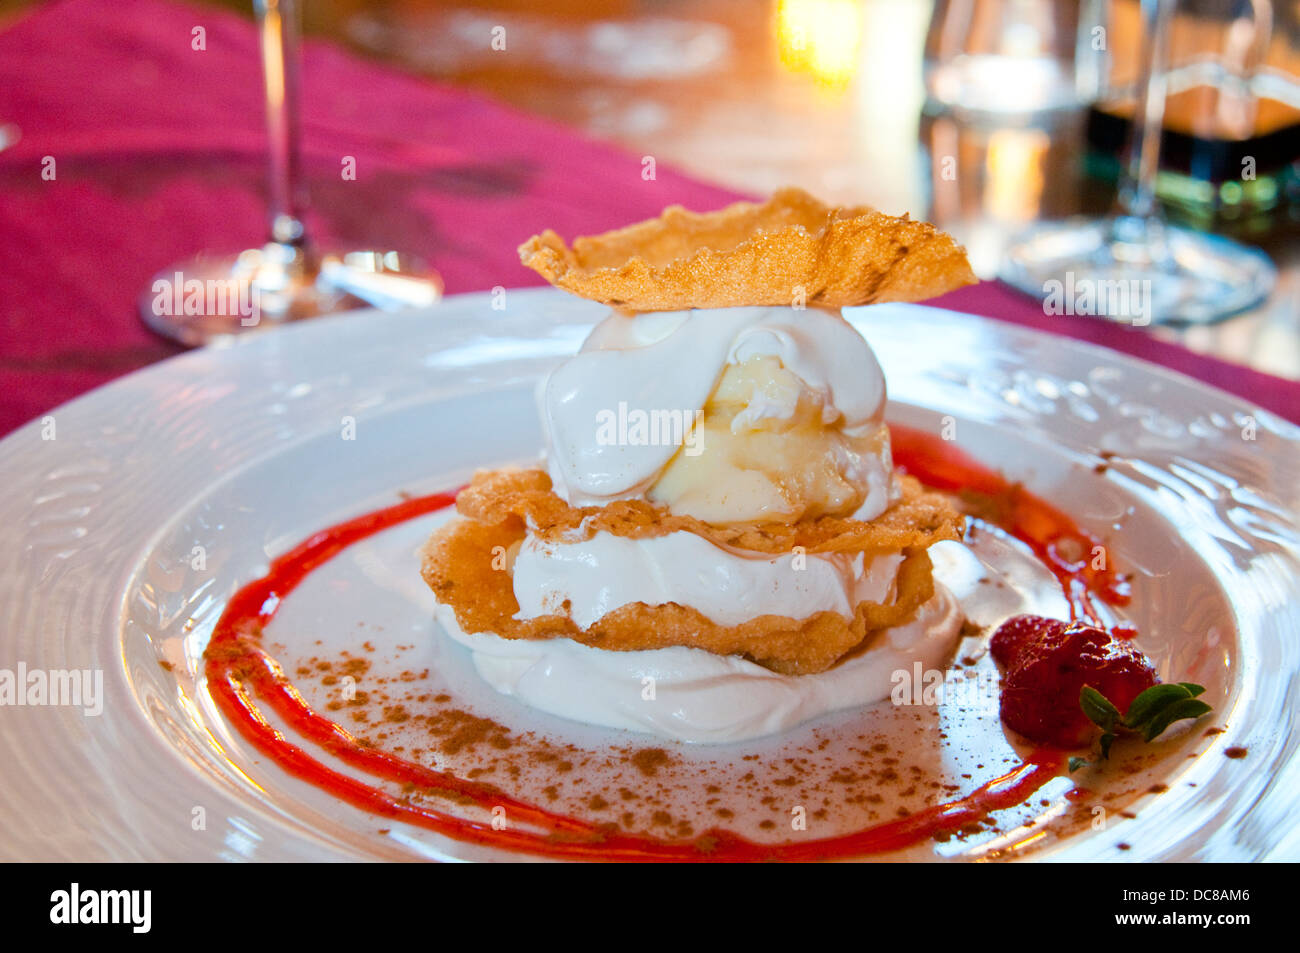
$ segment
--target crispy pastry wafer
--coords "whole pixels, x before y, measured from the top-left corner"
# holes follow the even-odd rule
[[[690,516],[674,515],[643,500],[623,500],[601,506],[573,507],[552,491],[550,477],[541,469],[502,469],[479,472],[457,498],[457,510],[464,516],[486,523],[510,522],[523,527],[525,520],[535,535],[547,540],[572,542],[587,539],[600,530],[628,538],[656,537],[680,530],[690,531],[718,545],[774,555],[789,553],[798,545],[810,553],[847,552],[925,548],[940,540],[961,538],[965,521],[942,494],[926,491],[913,477],[901,476],[902,499],[871,522],[826,516],[790,524],[714,526]]]
[[[453,609],[464,632],[489,632],[511,639],[567,638],[607,650],[628,651],[686,645],[721,654],[742,654],[783,675],[822,672],[879,630],[906,623],[934,591],[931,564],[925,548],[941,539],[960,539],[964,521],[942,495],[925,491],[915,479],[902,477],[904,497],[879,518],[868,522],[826,517],[796,523],[745,527],[715,527],[690,517],[674,516],[643,501],[619,501],[600,507],[573,507],[552,492],[550,477],[540,469],[481,471],[456,499],[463,518],[435,532],[422,551],[422,575],[440,601]],[[676,531],[690,531],[720,546],[774,555],[790,553],[798,545],[810,553],[902,550],[905,558],[899,569],[892,603],[859,603],[852,619],[824,611],[802,620],[769,614],[732,627],[714,623],[694,609],[674,604],[651,606],[639,603],[615,609],[584,630],[563,614],[519,621],[511,574],[501,565],[500,556],[531,533],[543,539],[576,542],[601,531],[631,538],[659,536]]]
[[[521,261],[553,284],[580,296],[632,312],[790,304],[801,298],[806,305],[833,308],[877,302],[924,300],[976,281],[963,248],[933,225],[860,207],[828,207],[800,189],[787,188],[761,204],[739,202],[713,212],[696,213],[671,205],[657,218],[595,236],[576,238],[571,249],[553,230],[534,236],[519,247]]]
[[[422,575],[441,603],[451,607],[463,632],[488,632],[509,639],[568,638],[603,650],[628,651],[688,646],[723,655],[740,654],[780,674],[799,675],[824,671],[879,630],[905,623],[934,592],[931,561],[923,549],[908,552],[898,572],[893,603],[859,602],[852,620],[827,610],[801,620],[775,615],[760,616],[733,627],[715,623],[694,609],[673,603],[652,606],[639,602],[614,609],[583,630],[565,615],[550,615],[524,620],[513,618],[519,610],[510,572],[500,567],[499,555],[523,539],[526,531],[519,519],[491,524],[463,518],[437,530],[422,550]]]

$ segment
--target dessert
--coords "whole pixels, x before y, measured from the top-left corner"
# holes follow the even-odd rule
[[[765,861],[949,855],[960,841],[982,859],[1015,856],[1091,826],[1098,806],[1117,811],[1158,774],[1158,756],[1132,758],[1129,734],[1151,742],[1175,721],[1199,718],[1210,709],[1195,683],[1164,683],[1130,641],[1137,631],[1110,610],[1129,604],[1129,575],[1111,561],[1080,558],[1104,542],[1053,504],[930,431],[884,424],[885,379],[866,341],[828,306],[945,289],[970,274],[947,237],[872,213],[825,209],[789,192],[774,201],[701,217],[680,212],[565,249],[558,239],[526,243],[522,255],[618,308],[543,385],[544,463],[483,472],[459,492],[412,496],[312,533],[229,599],[204,652],[211,697],[245,739],[277,766],[400,828],[379,828],[406,844],[416,828],[469,844],[562,859]],[[326,659],[313,627],[298,633],[311,654],[282,665],[264,634],[302,582],[330,592],[333,557],[355,544],[428,517],[422,569],[445,627],[489,687],[567,719],[640,732],[616,738],[521,714],[465,673],[466,656],[439,638],[390,643],[387,675],[375,672],[381,636]],[[1071,621],[1015,615],[988,640],[979,624],[963,625],[963,600],[973,619],[989,624],[1013,611],[1067,612]],[[934,693],[933,686],[1000,684],[1001,723],[993,694]],[[787,733],[794,724],[889,697],[891,703]],[[342,592],[374,572],[371,554],[333,581]],[[402,579],[409,574],[410,537],[390,542]],[[913,248],[887,243],[911,233],[929,265],[916,269]],[[810,281],[782,303],[774,290],[792,280]],[[984,584],[984,599],[961,591],[961,579]],[[867,236],[868,247],[843,248],[843,234]],[[734,746],[661,745],[657,737]],[[1094,742],[1100,759],[1067,756]],[[1114,742],[1120,771],[1104,770]],[[1086,788],[1066,776],[1088,767]]]
[[[931,226],[862,209],[831,209],[796,190],[785,190],[763,205],[741,203],[708,215],[670,209],[655,220],[565,246],[549,231],[520,246],[520,257],[558,285],[618,307],[544,383],[539,395],[546,446],[545,466],[481,472],[456,500],[460,519],[435,532],[422,552],[422,574],[440,602],[439,617],[451,636],[471,649],[478,672],[494,687],[540,709],[595,724],[642,730],[684,741],[734,741],[777,731],[821,714],[888,697],[892,671],[944,663],[964,620],[956,600],[934,578],[930,547],[961,538],[963,519],[948,498],[893,470],[882,372],[867,342],[833,307],[932,296],[974,279],[960,247]]]

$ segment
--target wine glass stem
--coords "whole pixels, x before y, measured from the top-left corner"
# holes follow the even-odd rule
[[[263,67],[269,150],[269,219],[271,240],[276,243],[297,245],[303,243],[304,235],[297,194],[299,170],[299,15],[296,0],[253,0],[258,21]]]
[[[1176,0],[1141,0],[1142,25],[1143,35],[1139,81],[1140,99],[1135,113],[1125,175],[1118,193],[1121,214],[1149,220],[1155,212],[1156,184],[1161,148],[1161,139],[1165,112],[1171,31]]]

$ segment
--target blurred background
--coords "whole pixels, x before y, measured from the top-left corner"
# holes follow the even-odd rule
[[[829,201],[864,204],[933,220],[965,243],[978,273],[993,277],[1010,237],[1030,222],[1080,213],[1103,214],[1112,207],[1129,124],[1138,100],[1140,16],[1138,0],[579,0],[464,2],[438,0],[303,0],[305,34],[331,39],[366,57],[452,85],[468,88],[730,188],[759,195],[786,184],[800,185]],[[1155,186],[1167,219],[1262,247],[1279,267],[1278,285],[1262,305],[1217,324],[1187,328],[1151,327],[1149,333],[1290,379],[1300,375],[1300,0],[1180,0],[1173,23],[1161,162]],[[501,56],[478,40],[496,25],[506,26],[510,55]],[[0,23],[33,5],[33,0],[0,0]],[[253,17],[250,2],[219,0],[217,4]]]

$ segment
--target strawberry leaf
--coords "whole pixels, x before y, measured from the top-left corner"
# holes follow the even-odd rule
[[[1090,686],[1085,685],[1080,689],[1079,703],[1085,715],[1095,724],[1107,732],[1111,732],[1120,717],[1120,712],[1104,695]]]
[[[1194,697],[1187,686],[1177,683],[1161,683],[1148,688],[1135,698],[1124,717],[1122,723],[1126,728],[1137,729],[1147,723],[1160,711],[1174,703]]]
[[[1186,698],[1168,705],[1155,714],[1143,729],[1144,740],[1150,742],[1160,735],[1169,725],[1178,720],[1198,718],[1212,710],[1211,706],[1204,702],[1194,698]]]
[[[1175,721],[1198,718],[1212,710],[1211,706],[1197,698],[1205,691],[1204,687],[1193,683],[1161,683],[1148,688],[1137,696],[1122,717],[1112,702],[1096,689],[1086,685],[1080,690],[1079,704],[1086,717],[1104,731],[1099,740],[1102,758],[1108,760],[1111,747],[1119,732],[1129,731],[1141,734],[1146,742],[1153,741]],[[1089,763],[1084,758],[1070,758],[1070,772]]]
[[[1103,758],[1108,760],[1110,748],[1116,737],[1114,733],[1108,731],[1100,737],[1100,745]]]

